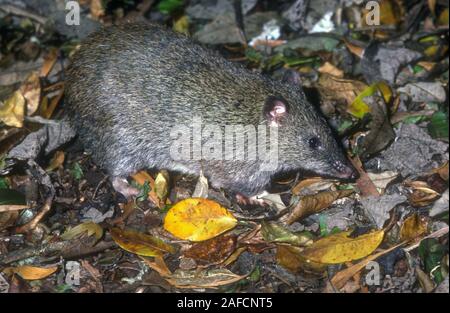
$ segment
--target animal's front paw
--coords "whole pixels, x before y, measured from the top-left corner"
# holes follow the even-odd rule
[[[126,179],[121,177],[114,177],[112,180],[112,184],[114,189],[118,192],[125,196],[127,198],[129,198],[137,196],[140,192],[137,188],[130,186]]]
[[[267,192],[263,192],[262,194],[253,196],[252,197],[248,197],[242,194],[238,193],[236,195],[236,200],[238,204],[246,206],[263,206],[265,207],[270,205],[270,203],[260,197],[263,194]]]

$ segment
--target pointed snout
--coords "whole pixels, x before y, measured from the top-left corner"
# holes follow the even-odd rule
[[[334,171],[333,176],[337,177],[337,178],[349,180],[353,180],[359,177],[359,175],[355,168],[349,162],[335,161],[334,160],[333,165]]]

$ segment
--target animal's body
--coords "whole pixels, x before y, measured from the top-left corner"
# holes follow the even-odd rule
[[[95,162],[114,177],[124,177],[144,168],[168,169],[198,175],[202,169],[214,187],[251,196],[267,188],[274,174],[284,171],[305,170],[325,175],[346,178],[352,178],[354,171],[342,152],[325,120],[306,99],[300,85],[274,80],[226,60],[217,53],[204,48],[183,35],[156,25],[139,23],[106,28],[90,36],[76,53],[67,72],[65,99],[70,123],[76,130],[87,151],[91,152]],[[176,126],[191,124],[193,118],[201,118],[203,125],[235,125],[252,126],[265,125],[278,131],[278,164],[270,170],[261,170],[262,160],[249,158],[242,160],[174,159],[172,151],[175,138],[170,136]]]

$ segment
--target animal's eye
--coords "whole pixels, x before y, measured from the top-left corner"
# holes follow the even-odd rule
[[[321,145],[320,139],[317,137],[310,137],[312,138],[308,139],[308,143],[311,149],[315,150],[319,148]]]

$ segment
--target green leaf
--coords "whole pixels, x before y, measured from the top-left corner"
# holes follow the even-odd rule
[[[84,174],[82,169],[79,163],[77,162],[75,162],[72,167],[71,171],[70,172],[72,176],[76,180],[80,180],[83,176]]]
[[[326,216],[322,214],[320,214],[319,217],[319,221],[320,237],[324,237],[328,235],[327,224]]]
[[[436,112],[432,115],[431,120],[428,126],[428,128],[430,135],[434,138],[448,138],[449,126],[448,118],[446,114],[443,112],[438,111],[440,112]]]
[[[0,189],[9,189],[8,181],[7,181],[5,177],[0,177]]]
[[[446,252],[445,246],[441,244],[437,240],[433,238],[428,238],[430,239],[425,239],[420,243],[419,248],[419,255],[422,260],[424,264],[424,268],[426,273],[431,274],[431,275],[436,283],[439,284],[444,278],[439,268],[436,267],[440,267],[441,261],[444,256]]]
[[[15,190],[11,189],[0,189],[0,205],[25,205],[26,203],[25,196],[21,193]]]
[[[132,186],[136,188],[140,191],[137,197],[136,196],[136,201],[142,202],[142,201],[146,200],[151,189],[149,182],[149,181],[146,180],[142,186],[134,181],[131,184]]]
[[[248,275],[248,280],[252,282],[256,282],[260,280],[261,275],[261,271],[260,266],[256,266],[249,276]]]
[[[184,2],[183,0],[163,0],[159,2],[158,6],[157,6],[159,11],[164,14],[169,14],[179,9],[183,6]]]

